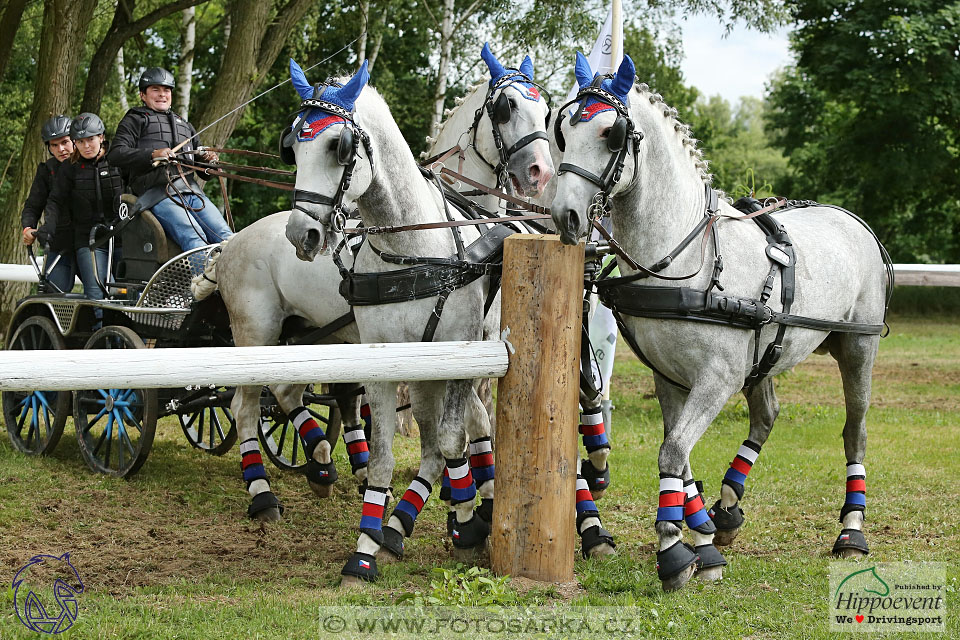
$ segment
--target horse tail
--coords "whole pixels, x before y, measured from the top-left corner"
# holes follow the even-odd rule
[[[223,241],[216,247],[211,250],[208,256],[203,273],[192,278],[191,283],[191,291],[194,297],[198,301],[203,300],[210,296],[218,288],[216,274],[217,264],[222,254],[222,250],[229,239]]]

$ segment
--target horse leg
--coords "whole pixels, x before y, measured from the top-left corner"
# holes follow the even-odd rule
[[[421,447],[421,463],[417,474],[395,507],[386,526],[383,529],[384,541],[377,560],[389,562],[403,557],[404,547],[403,538],[412,536],[416,520],[421,512],[444,468],[444,462],[437,445],[437,419],[440,413],[440,406],[424,406],[424,402],[435,404],[442,394],[442,388],[437,382],[409,384],[411,403],[418,418]]]
[[[361,386],[355,383],[333,384],[331,391],[336,399],[341,418],[342,435],[347,451],[353,475],[362,485],[367,477],[367,468],[369,456],[369,449],[366,434],[366,424],[369,420],[369,407],[365,405],[367,420],[362,417],[363,412],[360,403],[360,396],[357,392]],[[336,439],[336,435],[332,432],[327,434],[332,444]]]
[[[675,407],[665,412],[665,433],[658,460],[660,476],[659,504],[655,525],[659,540],[659,550],[657,554],[657,569],[664,591],[670,591],[681,588],[690,578],[696,570],[697,555],[692,547],[682,542],[682,531],[687,493],[684,488],[684,476],[689,477],[689,455],[693,447],[722,408],[728,398],[737,390],[732,383],[724,384],[724,378],[705,379],[691,389],[675,422],[670,422],[670,413],[675,413]],[[658,385],[658,390],[666,385]]]
[[[579,429],[583,443],[588,455],[587,459],[581,461],[580,472],[587,484],[594,500],[599,500],[610,485],[610,472],[607,460],[611,448],[606,434],[602,402],[602,397],[598,395],[589,401],[581,393],[581,402],[582,408]]]
[[[713,544],[717,529],[707,512],[702,494],[702,483],[695,481],[692,472],[688,466],[684,474],[683,488],[686,495],[684,505],[684,520],[691,532],[694,542],[694,550],[698,557],[696,564],[696,576],[705,581],[716,581],[722,579],[723,567],[727,565],[726,561]]]
[[[578,470],[576,482],[576,525],[578,534],[581,539],[581,552],[585,558],[609,556],[615,553],[615,544],[612,534],[603,527],[587,481],[582,475],[582,468],[590,465],[588,460],[578,461]]]
[[[847,463],[845,501],[840,514],[842,530],[833,548],[833,554],[846,558],[866,556],[870,551],[862,531],[865,506],[865,471],[863,463],[866,447],[866,414],[869,406],[872,382],[871,375],[879,341],[879,337],[854,334],[833,334],[829,345],[830,353],[838,362],[844,389],[846,416],[843,432],[844,446]]]
[[[730,545],[737,536],[744,521],[744,515],[738,504],[744,493],[744,483],[772,429],[775,420],[779,414],[780,406],[776,396],[772,378],[768,377],[744,391],[748,405],[750,420],[749,438],[743,442],[725,474],[721,487],[720,498],[710,510],[709,514],[717,528],[715,543],[720,546]]]
[[[369,441],[368,484],[363,496],[363,504],[356,550],[348,560],[341,572],[342,577],[341,586],[359,585],[362,581],[374,581],[377,577],[376,555],[385,541],[382,529],[383,518],[389,498],[390,485],[395,463],[392,450],[396,427],[396,410],[397,383],[365,383],[372,418],[371,435]]]
[[[251,503],[248,507],[248,515],[252,518],[263,521],[275,521],[281,518],[283,507],[275,495],[270,489],[269,481],[264,468],[257,435],[260,417],[260,386],[241,386],[236,389],[230,408],[236,420],[240,443],[241,465],[244,480],[251,498]]]
[[[492,436],[492,424],[489,419],[489,412],[482,394],[484,387],[481,383],[480,387],[473,387],[475,391],[467,395],[466,411],[464,417],[466,430],[469,440],[468,448],[470,468],[482,502],[476,512],[488,524],[492,522],[495,470]]]
[[[303,402],[303,395],[306,385],[300,384],[280,384],[269,386],[280,407],[290,419],[301,439],[307,458],[307,463],[302,469],[311,489],[318,497],[325,498],[332,496],[332,486],[338,477],[335,465],[331,458],[332,446],[323,430]]]

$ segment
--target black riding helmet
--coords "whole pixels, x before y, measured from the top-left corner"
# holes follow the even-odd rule
[[[158,67],[147,68],[141,75],[138,84],[141,93],[146,91],[149,86],[157,85],[171,88],[172,90],[175,86],[175,80],[173,74],[165,69]]]
[[[77,140],[105,133],[105,127],[102,121],[97,115],[90,113],[80,113],[73,121],[70,127],[70,135],[73,140]]]
[[[69,135],[71,127],[71,120],[69,116],[60,114],[48,119],[42,126],[41,133],[42,138],[45,143]]]

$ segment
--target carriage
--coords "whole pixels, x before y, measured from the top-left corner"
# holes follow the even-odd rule
[[[215,244],[184,252],[167,236],[149,209],[139,211],[134,196],[124,196],[119,217],[111,229],[121,241],[122,255],[115,264],[110,250],[111,272],[117,276],[103,286],[107,294],[104,300],[92,300],[78,293],[46,292],[45,267],[32,260],[40,278],[40,293],[20,299],[7,328],[6,349],[31,350],[94,349],[129,349],[233,345],[228,315],[218,294],[198,302],[191,293],[190,280]],[[19,451],[34,455],[48,454],[58,445],[68,417],[72,416],[78,444],[86,463],[97,472],[123,477],[134,474],[147,459],[160,417],[175,416],[189,444],[212,455],[224,455],[237,440],[237,426],[230,409],[234,388],[185,382],[183,387],[160,389],[105,389],[66,391],[5,391],[2,395],[2,411],[10,440]],[[297,470],[307,463],[297,431],[266,388],[262,389],[259,436],[264,453],[282,470]],[[335,397],[308,389],[303,401],[335,443],[341,426]],[[303,335],[292,327],[281,340],[294,343]]]

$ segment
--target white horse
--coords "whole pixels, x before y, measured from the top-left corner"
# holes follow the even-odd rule
[[[206,278],[197,278],[194,293],[201,299],[219,287],[231,318],[235,342],[239,345],[276,344],[285,320],[297,316],[313,326],[322,327],[344,316],[351,308],[339,293],[340,273],[328,255],[309,262],[296,260],[294,247],[283,237],[290,212],[280,212],[251,224],[223,245],[222,255],[208,263]],[[465,147],[463,173],[481,184],[494,184],[497,178],[492,168],[506,160],[507,190],[518,188],[522,193],[537,194],[554,172],[549,158],[544,162],[542,149],[532,154],[521,141],[543,139],[545,100],[528,94],[533,68],[528,57],[521,65],[521,71],[505,69],[485,46],[482,55],[490,70],[492,87],[477,86],[447,118],[432,148],[444,152],[446,140],[458,141]],[[239,388],[232,406],[241,436],[245,475],[259,474],[255,430],[259,414],[259,387]],[[355,474],[362,480],[366,475],[365,454],[366,441],[352,402],[343,407],[344,433]],[[265,478],[255,477],[248,485],[252,497],[251,516],[268,520],[280,517],[280,507]],[[328,444],[316,443],[306,473],[313,489],[322,495],[332,475]],[[471,444],[471,459],[482,468],[475,469],[482,496],[492,498],[492,477],[485,483],[493,468],[488,463],[489,439]],[[283,410],[299,415],[303,386],[285,385],[273,389]],[[396,554],[402,553],[403,522],[391,517],[392,532],[387,531],[388,548]],[[356,324],[351,323],[330,334],[327,341],[356,343],[360,340]],[[291,60],[291,74],[303,98],[312,98],[313,88]],[[352,263],[352,255],[348,250],[341,255],[348,268]],[[296,424],[304,434],[312,431],[313,424]],[[448,162],[454,170],[461,168],[456,155]],[[488,328],[497,329],[494,317]],[[485,107],[501,105],[500,110]]]
[[[653,369],[664,420],[664,440],[659,453],[660,493],[656,527],[659,539],[658,572],[665,590],[681,588],[699,566],[707,570],[707,579],[718,578],[725,562],[712,543],[716,528],[726,529],[728,542],[744,520],[738,506],[746,477],[779,412],[771,377],[802,361],[814,351],[830,353],[837,360],[843,382],[847,413],[843,434],[847,465],[847,494],[841,511],[842,531],[833,549],[839,556],[864,555],[868,549],[863,535],[865,416],[869,404],[872,368],[885,315],[888,257],[868,227],[856,217],[837,208],[806,203],[776,213],[762,226],[745,219],[710,189],[706,166],[686,127],[675,120],[676,113],[643,84],[635,85],[633,63],[627,58],[612,78],[595,78],[583,56],[577,55],[576,75],[582,90],[556,127],[565,162],[560,164],[551,215],[564,243],[574,243],[589,233],[591,219],[609,208],[616,240],[622,245],[620,272],[638,279],[650,272],[681,280],[682,289],[664,281],[641,288],[628,279],[598,289],[620,314],[621,328],[633,348]],[[689,464],[689,452],[729,398],[743,388],[750,410],[750,434],[725,476],[720,499],[708,515]],[[681,542],[684,519],[692,531],[695,549]]]
[[[336,246],[342,222],[342,208],[355,205],[366,228],[444,222],[452,214],[433,180],[424,179],[384,101],[372,88],[366,86],[366,65],[341,88],[325,86],[315,100],[305,100],[302,118],[321,123],[312,137],[289,136],[298,166],[294,209],[287,221],[286,234],[301,259],[313,259],[316,253]],[[481,445],[490,433],[489,419],[471,381],[440,381],[410,384],[413,411],[420,428],[422,453],[419,475],[404,494],[385,528],[381,526],[394,466],[392,451],[395,422],[391,417],[397,384],[365,383],[373,418],[368,476],[357,548],[342,571],[346,583],[377,578],[376,556],[382,545],[394,546],[388,536],[397,537],[396,524],[408,534],[446,463],[456,517],[452,532],[454,547],[471,550],[484,543],[490,527],[474,511],[477,489],[465,453],[469,441]],[[425,272],[419,280],[393,281],[399,290],[410,287],[411,295],[391,296],[391,286],[375,287],[382,293],[359,302],[354,311],[362,343],[421,341],[429,332],[437,341],[476,340],[483,338],[484,308],[490,294],[488,275],[449,271],[441,283]],[[361,274],[394,274],[405,267],[383,259],[387,255],[436,257],[469,256],[479,234],[475,226],[460,229],[438,228],[369,236],[356,257],[355,268]],[[515,153],[506,167],[538,165],[537,177],[547,179],[553,171],[544,135]],[[545,103],[530,101],[542,110],[536,122],[543,126],[547,111]],[[357,275],[350,285],[358,291],[370,282]],[[424,296],[419,288],[424,280],[432,293]],[[492,465],[488,442],[482,454]],[[511,113],[500,121],[511,125],[515,119]],[[430,331],[431,318],[439,318]]]

